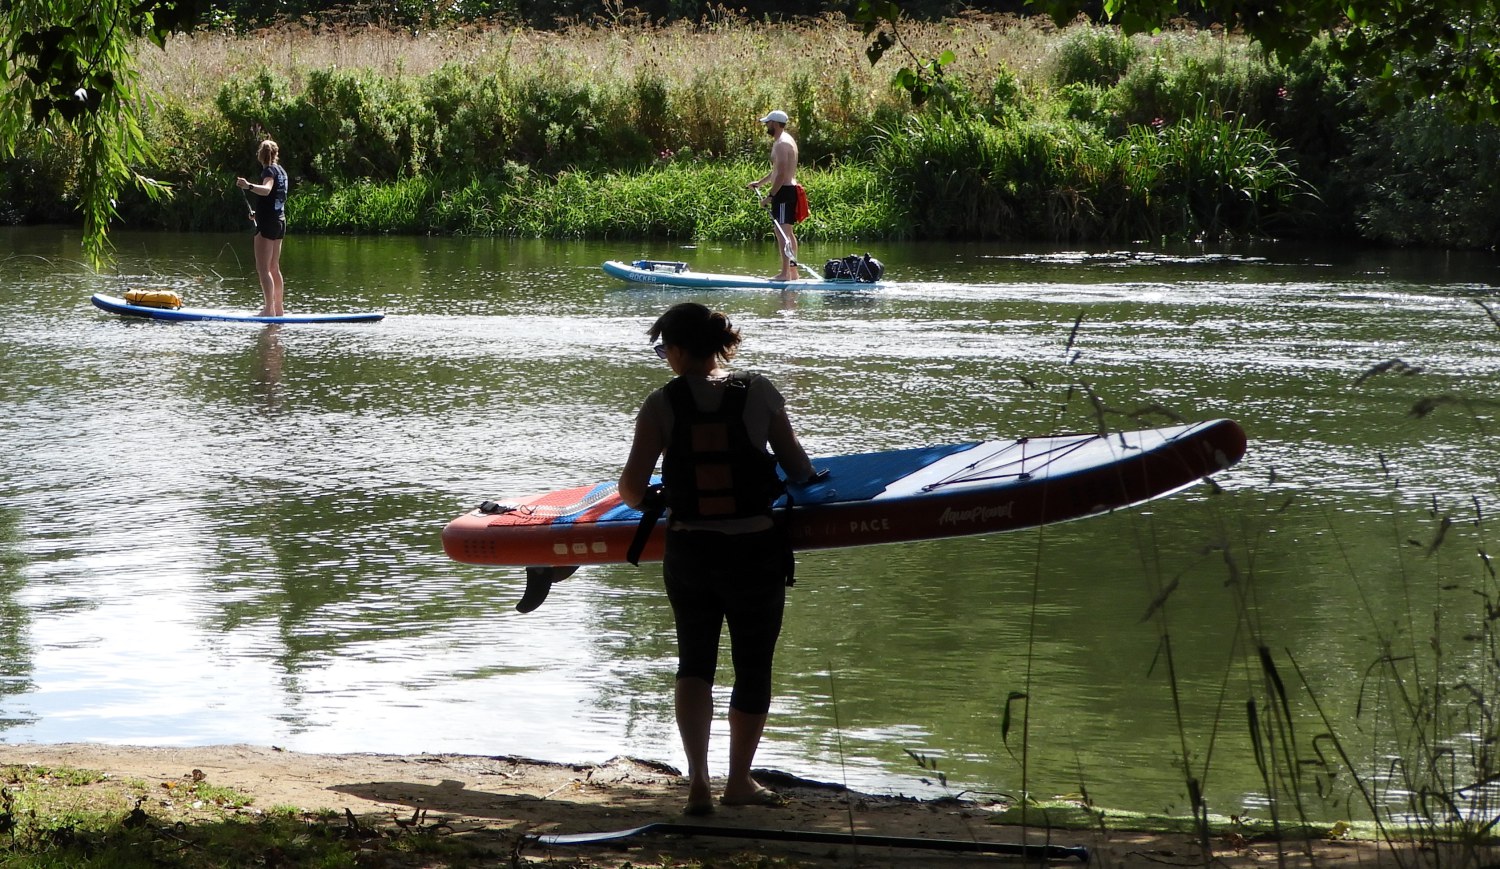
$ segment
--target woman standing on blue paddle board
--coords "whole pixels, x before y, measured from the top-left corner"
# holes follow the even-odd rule
[[[692,302],[671,307],[647,330],[658,354],[678,376],[648,396],[637,416],[633,443],[617,488],[624,503],[638,508],[648,499],[650,479],[658,459],[662,457],[663,492],[669,510],[663,574],[676,625],[679,659],[675,688],[675,715],[688,764],[688,815],[703,815],[714,810],[707,759],[713,713],[712,692],[722,625],[728,624],[735,675],[729,710],[729,768],[720,802],[725,805],[780,805],[781,796],[755,782],[750,773],[770,705],[773,655],[780,631],[791,564],[791,549],[771,518],[771,504],[783,489],[774,467],[779,462],[790,480],[809,480],[814,471],[787,415],[782,395],[766,377],[726,370],[742,337],[725,315]]]
[[[236,187],[257,194],[257,199],[250,216],[256,227],[254,250],[257,270],[264,298],[260,316],[284,316],[284,282],[280,267],[282,243],[286,230],[285,205],[289,187],[287,172],[279,164],[279,147],[275,141],[267,139],[260,143],[256,156],[262,166],[259,183],[251,183],[244,177],[236,177]]]

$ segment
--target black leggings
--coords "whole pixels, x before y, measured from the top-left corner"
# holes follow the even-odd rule
[[[678,679],[692,677],[714,683],[722,625],[728,622],[735,679],[729,706],[749,714],[765,714],[770,707],[773,658],[782,623],[785,598],[785,547],[777,530],[734,535],[705,531],[668,531],[663,571],[676,625],[679,654]]]

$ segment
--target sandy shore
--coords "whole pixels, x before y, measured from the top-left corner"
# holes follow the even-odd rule
[[[306,754],[250,745],[168,748],[73,744],[0,744],[0,764],[63,765],[155,782],[182,781],[199,769],[209,782],[253,796],[255,806],[347,811],[372,822],[406,820],[425,810],[427,823],[445,819],[458,836],[492,837],[508,854],[524,833],[574,833],[624,829],[664,821],[726,827],[822,831],[945,840],[1086,846],[1094,867],[1204,866],[1201,848],[1188,837],[1104,830],[1049,832],[995,823],[996,807],[952,799],[922,801],[849,792],[842,788],[769,771],[760,778],[789,798],[785,807],[725,807],[701,820],[681,816],[687,790],[676,769],[623,757],[598,765],[553,764],[520,758],[453,755]],[[1019,857],[885,847],[749,840],[707,835],[677,836],[645,835],[615,847],[523,845],[520,864],[565,865],[580,859],[598,866],[650,864],[660,856],[703,860],[751,850],[809,866],[911,867],[978,867],[1018,863]],[[1213,865],[1233,869],[1256,866],[1382,866],[1396,863],[1389,850],[1370,843],[1326,842],[1245,842],[1233,836],[1214,839]],[[1055,865],[1079,865],[1068,859]]]

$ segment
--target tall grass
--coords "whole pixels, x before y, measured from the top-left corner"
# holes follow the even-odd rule
[[[1157,650],[1149,665],[1175,718],[1179,746],[1174,764],[1182,777],[1197,853],[1174,855],[1179,865],[1220,866],[1224,850],[1279,865],[1325,866],[1311,840],[1373,834],[1383,848],[1376,865],[1413,869],[1470,869],[1495,865],[1500,847],[1500,575],[1494,563],[1493,509],[1500,469],[1493,428],[1500,401],[1488,394],[1420,393],[1420,369],[1392,359],[1370,367],[1349,388],[1369,389],[1382,378],[1399,376],[1418,440],[1423,425],[1448,425],[1472,431],[1474,447],[1462,457],[1480,491],[1441,491],[1441,481],[1423,480],[1420,491],[1394,473],[1383,455],[1369,473],[1384,482],[1384,505],[1362,510],[1363,522],[1349,522],[1350,505],[1307,505],[1294,495],[1267,497],[1259,485],[1233,495],[1213,484],[1214,497],[1201,504],[1202,542],[1167,544],[1146,521],[1135,526],[1142,561],[1151,580],[1142,620],[1154,630]],[[1279,645],[1278,636],[1318,637],[1286,626],[1293,614],[1266,565],[1287,558],[1294,570],[1317,570],[1326,595],[1354,599],[1358,616],[1330,627],[1369,640],[1366,658],[1346,662],[1312,647]],[[997,714],[1003,750],[1022,764],[1019,804],[992,822],[1045,826],[1088,822],[1103,830],[1119,824],[1119,815],[1092,806],[1083,781],[1073,806],[1034,805],[1024,789],[1028,731],[1021,726],[1018,746],[1010,702],[1046,694],[1028,679]],[[1181,660],[1176,652],[1182,634],[1203,629],[1180,618],[1177,606],[1192,584],[1207,577],[1223,593],[1223,608],[1234,615],[1233,628],[1216,636],[1224,656],[1205,655],[1200,641],[1196,660]],[[1231,745],[1247,746],[1259,773],[1256,818],[1211,802],[1209,785]],[[1083,383],[1068,384],[1062,408],[1083,396],[1092,404],[1101,433],[1173,413],[1153,405],[1134,412],[1110,408]],[[1332,561],[1298,551],[1307,541],[1285,531],[1310,528],[1316,538],[1333,541]],[[1217,691],[1211,721],[1191,718],[1190,692]],[[1349,530],[1369,527],[1385,539],[1384,549],[1342,538]],[[947,785],[934,759],[906,750],[919,767]],[[1488,322],[1500,330],[1500,311],[1478,301]],[[1152,821],[1176,829],[1169,818]]]
[[[762,154],[765,142],[756,119],[772,106],[791,110],[806,162],[825,164],[860,159],[873,132],[912,112],[907,96],[888,83],[896,61],[869,66],[861,29],[836,18],[794,24],[756,25],[728,18],[698,25],[578,28],[558,33],[476,28],[416,36],[363,29],[270,31],[246,35],[203,33],[177,39],[164,52],[148,49],[144,80],[163,107],[183,107],[159,122],[180,133],[182,116],[214,111],[234,130],[243,151],[260,130],[283,143],[283,158],[325,173],[314,180],[360,177],[387,180],[413,170],[436,174],[473,171],[498,158],[530,163],[545,172],[568,167],[645,165],[666,149],[681,155],[720,158]],[[915,24],[904,34],[917,53],[955,52],[960,58],[947,73],[954,88],[975,96],[975,109],[1047,100],[1058,60],[1050,46],[1062,39],[1038,21],[973,16],[944,23]],[[1249,50],[1243,42],[1205,48],[1238,56]],[[203,156],[226,159],[215,149]]]

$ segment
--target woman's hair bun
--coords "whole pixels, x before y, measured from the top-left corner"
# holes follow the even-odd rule
[[[711,310],[700,303],[686,302],[674,306],[659,317],[647,332],[653,342],[659,337],[667,344],[680,347],[694,357],[717,357],[727,361],[732,358],[741,339],[741,335],[724,312]]]

